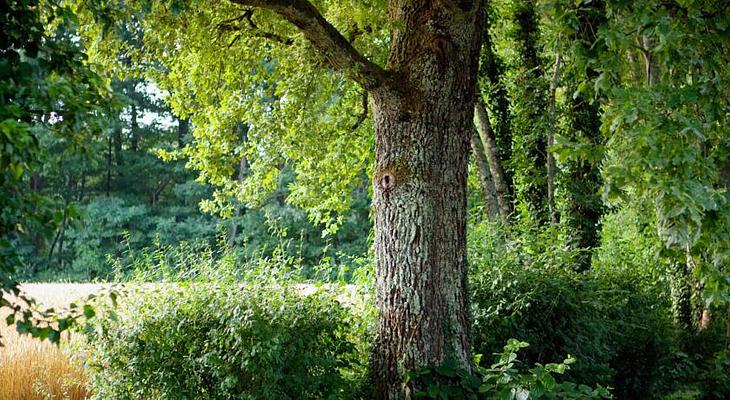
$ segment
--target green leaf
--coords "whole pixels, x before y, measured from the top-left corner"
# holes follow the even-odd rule
[[[83,313],[86,318],[89,319],[93,318],[96,314],[94,309],[91,305],[85,304],[83,307]]]
[[[47,338],[49,339],[51,343],[59,343],[60,339],[60,332],[57,330],[53,329],[49,331],[48,334]]]

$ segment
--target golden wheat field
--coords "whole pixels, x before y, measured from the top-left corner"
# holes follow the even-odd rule
[[[83,362],[72,351],[69,344],[80,339],[67,332],[63,334],[61,346],[18,335],[14,327],[6,327],[6,313],[0,313],[0,333],[5,347],[0,347],[0,400],[68,399],[72,400],[88,398],[88,394],[84,387]],[[33,297],[45,307],[63,308],[74,301],[101,290],[103,285],[91,284],[73,284],[56,283],[52,284],[25,284],[21,286],[22,290]]]

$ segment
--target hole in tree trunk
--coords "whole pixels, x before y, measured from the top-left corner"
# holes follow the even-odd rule
[[[380,184],[383,189],[387,190],[391,188],[395,185],[395,178],[392,174],[388,173],[384,173],[386,174],[383,174],[380,180]]]

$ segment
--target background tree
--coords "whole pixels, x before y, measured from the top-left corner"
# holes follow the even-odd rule
[[[98,135],[113,103],[109,90],[100,77],[91,71],[84,62],[85,56],[73,38],[70,10],[50,1],[42,9],[37,2],[4,1],[1,17],[3,33],[0,43],[1,64],[0,73],[0,146],[2,150],[0,161],[0,279],[0,307],[11,307],[17,312],[21,305],[10,303],[5,294],[11,292],[18,296],[17,269],[23,266],[23,257],[18,245],[25,239],[38,243],[50,239],[58,225],[62,229],[74,213],[68,202],[44,195],[42,172],[47,163],[58,161],[59,154],[53,152],[52,148],[60,149],[66,157],[88,154],[92,150],[88,145],[87,139]],[[13,314],[8,321],[16,323],[19,331],[30,331],[33,335],[58,340],[58,329],[47,326],[36,326],[30,313],[22,313],[22,321]],[[21,297],[26,303],[33,300]]]

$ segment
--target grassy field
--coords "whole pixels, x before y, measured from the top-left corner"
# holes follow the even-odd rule
[[[84,388],[83,362],[69,348],[69,343],[79,339],[68,333],[63,334],[61,347],[28,337],[18,335],[13,327],[7,327],[5,322],[6,314],[0,312],[0,331],[5,347],[0,348],[0,400],[68,399],[72,400],[88,398],[88,394]],[[102,285],[90,284],[24,284],[21,289],[37,300],[45,307],[63,308],[73,301],[99,291]]]

